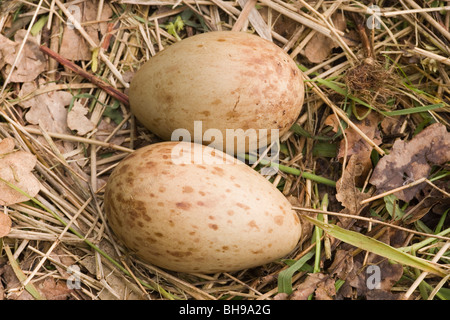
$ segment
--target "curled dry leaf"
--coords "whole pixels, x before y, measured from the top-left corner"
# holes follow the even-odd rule
[[[334,280],[327,275],[320,273],[310,273],[307,277],[303,283],[299,285],[297,289],[290,295],[289,300],[306,300],[310,295],[314,293],[316,300],[331,300],[334,295],[336,294],[335,289]]]
[[[333,49],[339,46],[337,43],[328,37],[320,33],[316,33],[311,39],[306,46],[304,54],[310,62],[315,63],[320,63],[324,61],[331,54]],[[336,29],[342,31],[346,30],[346,21],[344,16],[339,13],[335,13],[332,17],[332,21]]]
[[[390,154],[380,159],[375,169],[369,182],[377,187],[377,193],[382,193],[402,186],[420,179],[428,177],[430,173],[432,165],[440,165],[450,161],[450,135],[445,126],[439,123],[436,123],[431,125],[418,134],[410,141],[399,140],[395,141]],[[426,183],[421,184],[405,189],[394,194],[399,199],[408,202],[414,198],[419,191],[423,189]]]
[[[74,105],[70,112],[68,112],[67,119],[67,124],[70,129],[76,131],[78,135],[84,135],[86,134],[95,128],[94,123],[89,119],[86,116],[88,112],[88,108],[83,106],[79,101],[75,101]]]
[[[34,81],[41,72],[45,71],[46,65],[46,59],[43,53],[39,49],[39,44],[30,34],[22,51],[20,58],[15,65],[15,69],[12,73],[9,81],[14,82],[25,82]],[[12,41],[0,34],[0,67],[3,78],[6,79],[11,70],[19,50],[19,48],[24,39],[27,30],[20,29],[15,34],[14,41]]]
[[[344,132],[347,140],[347,145],[344,139],[341,140],[339,149],[338,158],[341,159],[346,156],[354,156],[355,158],[356,164],[360,166],[362,170],[356,180],[356,185],[360,187],[362,186],[367,176],[372,168],[371,154],[373,147],[356,132],[352,127],[347,127]],[[362,120],[358,121],[354,121],[355,125],[370,139],[376,144],[378,145],[382,142],[378,128],[378,123],[381,119],[381,115],[375,112],[370,112],[370,114]]]
[[[84,60],[91,60],[92,55],[90,46],[77,30],[70,24],[65,24],[59,54],[63,56],[64,58],[75,61]],[[71,6],[74,17],[79,18],[86,32],[95,43],[99,44],[99,32],[103,35],[107,32],[107,25],[105,22],[97,23],[88,23],[97,20],[97,13],[98,5],[92,0],[88,0],[78,4],[74,4]],[[112,14],[111,8],[106,3],[102,8],[102,13],[100,19],[101,21],[108,20]]]
[[[350,158],[341,178],[337,181],[336,186],[337,193],[336,194],[336,199],[346,208],[349,213],[355,214],[359,213],[360,209],[362,208],[360,204],[361,201],[368,198],[370,196],[367,194],[362,192],[357,188],[355,180],[358,176],[360,176],[363,170],[363,166],[357,162],[358,158],[353,154]]]
[[[31,172],[35,165],[37,160],[35,156],[25,151],[14,151],[14,141],[10,138],[5,138],[0,143],[0,178],[8,182],[33,197],[36,196],[40,189],[40,184],[36,177]],[[22,202],[29,200],[29,198],[18,191],[12,188],[2,181],[0,183],[0,205],[6,206]]]
[[[25,118],[30,124],[39,125],[47,132],[63,133],[67,133],[67,110],[65,106],[69,105],[72,99],[72,95],[68,92],[62,91],[52,91],[35,96],[20,103],[23,108],[29,108],[30,110],[26,113]],[[28,83],[24,83],[19,93],[19,97],[25,97],[37,89],[37,85],[33,82]]]
[[[1,238],[9,234],[10,230],[11,230],[12,222],[9,216],[5,214],[1,213],[0,214],[0,238]]]

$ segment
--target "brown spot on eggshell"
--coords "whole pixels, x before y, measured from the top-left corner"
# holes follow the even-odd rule
[[[118,172],[119,175],[123,174],[127,172],[129,170],[130,166],[129,164],[123,164],[125,165],[121,166]]]
[[[186,257],[192,255],[192,252],[186,251],[188,252],[178,251],[174,251],[166,250],[167,253],[172,256],[181,258]]]
[[[155,232],[155,236],[159,237],[163,237],[163,234],[159,232]]]
[[[218,225],[216,224],[208,224],[208,227],[214,230],[218,230]]]
[[[240,202],[236,203],[237,206],[245,210],[249,210],[250,208],[250,207],[242,203],[238,203]]]
[[[176,206],[179,208],[183,210],[189,210],[191,208],[191,204],[187,202],[178,202],[177,201]]]
[[[228,209],[227,214],[230,216],[234,215],[234,211],[233,210],[229,210]]]
[[[259,230],[259,228],[255,221],[256,220],[251,220],[247,225],[251,228],[255,228],[255,229]]]
[[[149,161],[145,163],[145,167],[148,169],[153,168],[155,166],[155,162],[151,161]]]
[[[185,193],[191,193],[195,190],[191,187],[189,186],[184,186],[182,189],[182,192]]]
[[[281,215],[278,215],[274,217],[274,222],[278,225],[280,226],[283,225],[284,219],[285,218]]]
[[[222,168],[218,167],[213,167],[213,172],[211,173],[221,176],[225,175],[224,174],[224,170]]]

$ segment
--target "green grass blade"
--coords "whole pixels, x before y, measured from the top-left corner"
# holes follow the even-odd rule
[[[348,93],[346,89],[342,87],[331,81],[325,80],[326,79],[317,78],[317,82],[342,95],[349,98],[357,103],[362,105],[365,106],[370,109],[374,109],[371,105],[364,101]]]
[[[445,107],[446,106],[442,103],[438,103],[440,104],[435,104],[424,106],[417,107],[405,109],[397,110],[386,112],[381,112],[383,115],[388,116],[393,116],[406,115],[410,114],[417,113],[425,112]]]
[[[16,260],[15,260],[11,251],[8,245],[5,245],[4,248],[11,266],[16,276],[22,284],[25,280],[26,282],[27,277],[21,269],[19,265]],[[36,300],[45,300],[45,298],[41,296],[41,295],[34,285],[30,282],[25,286],[25,290],[31,294]]]
[[[305,215],[302,216],[304,218],[322,229],[330,235],[344,242],[364,250],[368,251],[399,263],[413,267],[431,273],[441,276],[445,276],[447,272],[426,260],[413,256],[379,241],[359,233],[341,228],[335,225],[324,223],[318,220]]]
[[[301,170],[283,165],[263,159],[260,159],[259,163],[262,165],[268,165],[272,167],[276,167],[283,172],[294,175],[298,176],[302,176],[303,178],[307,179],[333,187],[336,187],[336,182],[332,180],[306,172],[302,172]],[[251,161],[257,161],[258,157],[247,154],[239,154],[238,157],[240,160],[245,159]]]
[[[292,289],[292,278],[295,272],[296,272],[301,269],[306,262],[314,256],[315,252],[311,251],[306,254],[298,260],[292,265],[288,268],[280,272],[278,276],[278,292],[280,293],[284,293],[291,294],[293,290]]]

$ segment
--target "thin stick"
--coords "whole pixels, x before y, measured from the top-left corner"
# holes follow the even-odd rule
[[[301,207],[292,207],[293,210],[309,212],[326,214],[343,217],[366,221],[370,223],[375,223],[398,229],[406,232],[424,236],[435,239],[440,239],[450,241],[449,237],[434,235],[429,234],[402,227],[385,222],[371,218],[342,213],[327,211],[317,209],[313,209]]]
[[[431,17],[428,13],[423,11],[421,7],[415,1],[411,0],[405,0],[409,5],[415,9],[419,9],[418,13],[424,17],[431,25],[445,37],[449,40],[450,40],[450,32],[446,29],[438,22]],[[402,3],[405,1],[399,1]]]
[[[414,291],[416,289],[429,273],[430,272],[422,272],[420,275],[414,282],[405,294],[403,299],[407,300],[411,295]],[[447,250],[450,246],[450,242],[447,242],[439,251],[436,255],[431,261],[432,263],[436,263]]]
[[[366,199],[360,202],[361,205],[368,203],[372,201],[376,200],[405,189],[415,186],[424,182],[426,182],[427,179],[426,178],[422,178],[415,181],[404,186],[399,187],[385,192],[377,195],[373,197]]]
[[[438,62],[448,65],[450,65],[450,59],[449,57],[445,57],[428,51],[417,47],[413,47],[413,48],[408,50],[408,52],[418,54],[435,60]]]
[[[63,57],[57,53],[51,50],[45,46],[40,46],[40,50],[71,70],[81,76],[85,78],[97,86],[105,91],[110,95],[124,104],[128,106],[129,104],[128,96],[113,87],[97,77],[89,73],[77,65]]]
[[[13,72],[15,71],[16,67],[17,64],[22,54],[22,52],[27,41],[29,35],[33,26],[35,20],[41,7],[43,0],[40,0],[40,1],[36,9],[29,26],[24,37],[16,56],[10,71],[4,83],[0,92],[0,96],[3,95],[5,89],[8,84]]]
[[[124,147],[110,143],[106,143],[102,141],[91,139],[65,134],[46,132],[50,137],[64,140],[83,143],[100,146],[102,147],[109,148],[119,151],[131,153],[135,150]],[[42,132],[38,129],[32,128],[23,128],[23,131],[32,134],[42,135]]]
[[[236,22],[233,26],[232,31],[242,31],[242,29],[245,23],[248,19],[248,17],[251,11],[255,7],[257,0],[247,0]]]

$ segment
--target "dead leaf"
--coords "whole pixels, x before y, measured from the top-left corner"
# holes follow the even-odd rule
[[[316,290],[315,291],[315,300],[333,300],[336,293],[335,281],[327,276],[326,280],[319,283]]]
[[[75,102],[70,112],[68,112],[67,119],[67,123],[68,127],[72,130],[77,131],[77,134],[82,136],[86,134],[95,128],[95,124],[89,119],[85,116],[88,114],[88,108],[83,106],[79,101],[75,101]]]
[[[373,148],[367,141],[363,139],[359,133],[355,131],[352,127],[347,127],[344,132],[346,136],[347,144],[342,138],[339,149],[338,158],[341,159],[346,155],[348,157],[354,155],[356,163],[362,167],[362,171],[356,180],[356,185],[360,187],[364,184],[367,176],[372,168],[371,153]],[[382,142],[378,128],[378,123],[381,119],[381,115],[375,112],[370,112],[370,114],[364,119],[360,121],[353,121],[356,126],[370,139],[376,144],[378,145]]]
[[[143,300],[142,293],[139,288],[135,283],[129,281],[121,272],[114,268],[109,267],[107,264],[102,264],[103,278],[102,280],[104,285],[103,289],[98,294],[99,299],[104,300],[118,300],[122,299],[133,300]],[[97,274],[97,262],[95,256],[87,256],[80,261],[80,264],[86,268],[91,274]],[[117,258],[116,252],[110,243],[103,239],[99,244],[99,247],[106,252],[113,258]]]
[[[360,202],[365,199],[369,198],[368,194],[362,192],[357,188],[355,179],[362,174],[363,169],[361,165],[357,163],[358,158],[354,154],[350,158],[341,178],[337,181],[336,186],[336,199],[347,209],[349,213],[354,214],[358,214],[361,208]]]
[[[26,113],[25,118],[30,124],[38,125],[48,132],[63,133],[67,133],[67,110],[65,106],[69,105],[72,99],[72,95],[68,92],[64,91],[52,91],[50,92],[44,93],[31,98],[20,103],[23,108],[29,108],[30,110]],[[19,93],[19,97],[24,97],[36,90],[38,86],[33,82],[31,83],[24,83]]]
[[[68,288],[67,284],[65,280],[57,280],[51,277],[46,277],[45,279],[39,280],[33,283],[36,288],[43,297],[47,300],[65,300],[69,299],[70,295],[73,290]],[[5,281],[6,285],[5,291],[7,292],[7,300],[34,300],[31,294],[22,288],[22,284],[16,276],[11,266],[7,264],[4,268],[3,279]]]
[[[0,238],[1,238],[8,235],[11,229],[12,223],[12,222],[9,216],[5,214],[1,213],[0,214]]]
[[[320,63],[327,59],[332,52],[333,48],[339,47],[339,44],[328,37],[320,33],[316,33],[311,39],[306,46],[304,50],[304,53],[308,60],[313,63]],[[339,13],[335,13],[331,18],[336,29],[341,31],[345,31],[346,27],[346,21],[344,15]]]
[[[27,82],[32,81],[37,78],[38,75],[46,69],[46,58],[43,53],[39,49],[39,45],[35,38],[29,35],[20,57],[15,66],[15,70],[13,71],[9,80],[12,82]],[[15,41],[12,41],[0,34],[0,68],[4,79],[6,79],[12,68],[22,42],[23,42],[26,32],[26,30],[22,29],[16,32],[14,38]]]
[[[336,293],[335,291],[334,280],[329,277],[329,276],[322,273],[310,273],[302,284],[300,284],[294,292],[289,296],[289,300],[306,300],[310,295],[314,293],[316,300],[331,300]]]
[[[329,270],[330,274],[334,276],[335,275],[340,279],[345,280],[347,276],[353,269],[353,257],[349,251],[341,249],[337,249],[334,258],[333,262],[329,268]]]
[[[0,178],[12,184],[32,197],[36,196],[40,189],[40,184],[36,177],[31,173],[37,161],[36,156],[24,151],[14,151],[14,145],[9,142],[4,142],[4,140],[13,138],[6,138],[0,143],[3,154],[0,154]],[[18,191],[15,190],[3,182],[0,182],[0,205],[7,206],[16,203],[27,201],[29,198]],[[7,148],[3,147],[6,145],[10,147]]]
[[[68,59],[74,61],[85,60],[83,61],[91,60],[92,56],[91,49],[87,42],[73,26],[69,24],[65,24],[59,54]],[[73,5],[76,10],[73,10],[75,18],[81,18],[81,22],[86,32],[95,43],[99,44],[99,32],[103,35],[107,32],[107,27],[105,22],[99,23],[88,23],[92,21],[96,21],[97,15],[98,4],[92,0],[88,0],[78,4]],[[102,13],[100,19],[102,21],[110,19],[112,15],[112,11],[108,4],[102,7]]]
[[[432,165],[440,165],[450,161],[450,135],[445,126],[439,123],[436,123],[431,125],[418,134],[411,141],[396,140],[389,155],[383,157],[378,163],[369,182],[377,188],[377,194],[382,193],[423,178],[428,177]],[[416,186],[405,189],[394,194],[399,199],[408,202],[414,198],[421,189],[427,184],[423,183]]]
[[[386,135],[394,136],[402,134],[400,132],[400,130],[405,120],[405,116],[397,117],[389,117],[387,116],[380,123],[382,131]]]
[[[329,115],[328,115],[324,122],[324,125],[332,127],[332,131],[336,133],[338,132],[339,128],[339,119],[335,114],[331,114]]]
[[[44,279],[37,282],[36,287],[45,298],[47,300],[68,300],[73,290],[68,287],[66,281],[64,280],[61,281],[51,277],[48,277]]]

